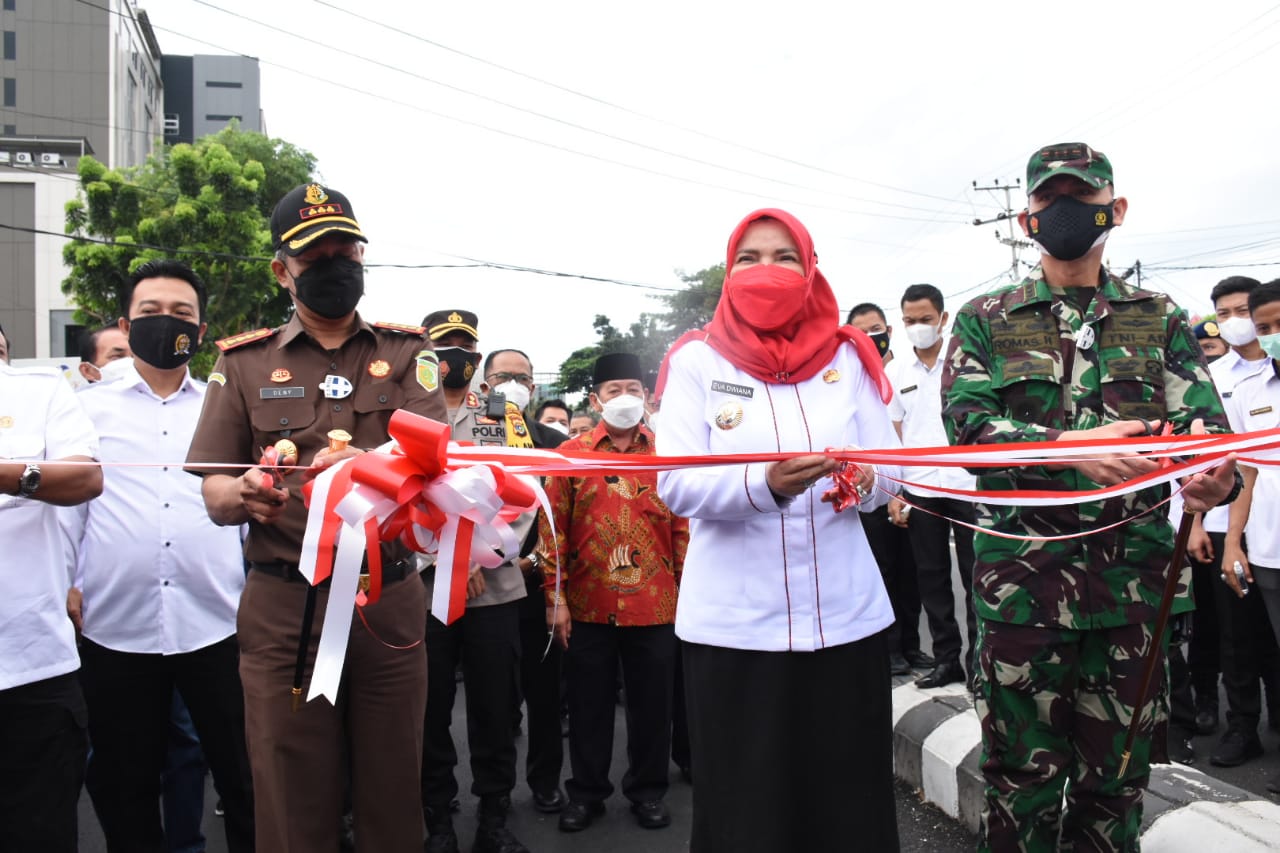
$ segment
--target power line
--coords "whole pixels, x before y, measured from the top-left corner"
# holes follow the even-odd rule
[[[363,265],[370,269],[452,269],[483,268],[613,284],[626,287],[664,292],[681,292],[684,288],[675,288],[615,278],[589,275],[458,256],[453,256],[469,262],[462,264],[432,264],[370,263]],[[37,228],[0,223],[0,229],[56,237],[75,242],[96,244],[130,249],[159,251],[174,256],[208,257],[218,259],[268,263],[273,260],[273,256],[256,256],[196,249],[185,249],[140,242],[125,241],[56,232]]]
[[[828,175],[892,191],[954,204],[953,199],[873,181],[800,161],[730,140],[619,104],[545,79],[438,42],[396,26],[375,19],[323,0],[312,0],[320,5],[389,31],[488,66],[616,110],[744,151]]]
[[[735,194],[758,198],[758,192],[677,175],[655,169],[622,161],[527,136],[482,123],[465,119],[425,107],[418,104],[399,100],[336,80],[320,77],[293,67],[252,56],[217,43],[152,23],[153,30],[167,33],[272,67],[347,91],[457,123],[588,159],[679,182]],[[909,221],[937,222],[937,217],[923,218],[868,211],[862,211],[787,198],[777,197],[775,202],[831,211],[850,215]],[[118,15],[124,14],[95,4],[86,0],[75,0],[84,5]]]
[[[692,163],[696,165],[746,177],[765,180],[779,185],[856,201],[900,209],[936,213],[943,212],[932,208],[882,201],[835,192],[764,175],[698,158],[614,134],[439,80],[378,59],[303,35],[295,31],[256,19],[242,13],[226,9],[206,0],[193,0],[198,4],[221,13],[306,43],[326,48],[329,52],[344,55],[360,61],[398,73],[477,99],[616,142]]]

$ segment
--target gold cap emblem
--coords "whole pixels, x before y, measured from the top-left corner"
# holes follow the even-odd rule
[[[452,312],[448,317],[448,322],[453,323],[461,323],[463,318],[456,312]]]
[[[323,188],[319,184],[313,183],[306,188],[304,199],[308,205],[316,205],[324,203],[329,197]]]

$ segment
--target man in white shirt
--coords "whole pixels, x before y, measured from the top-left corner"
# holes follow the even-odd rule
[[[92,462],[99,451],[93,428],[67,382],[56,371],[14,369],[0,363],[0,540],[4,543],[6,563],[0,606],[0,825],[5,849],[73,853],[77,848],[77,806],[87,751],[85,704],[75,672],[79,667],[73,626],[65,614],[65,600],[70,583],[56,509],[96,498],[102,489],[102,472],[97,466],[45,465],[45,460]]]
[[[158,808],[171,702],[175,687],[188,707],[225,809],[225,829],[230,852],[254,849],[251,783],[244,734],[243,695],[239,678],[236,611],[245,576],[237,527],[216,527],[205,512],[199,483],[181,469],[204,402],[204,385],[193,380],[186,366],[206,329],[203,319],[207,298],[203,283],[184,263],[154,260],[140,266],[123,292],[121,329],[127,333],[135,364],[116,381],[97,384],[79,396],[101,438],[105,463],[150,463],[106,468],[103,496],[86,508],[78,550],[78,573],[83,588],[83,680],[93,746],[86,784],[111,849],[163,850],[164,837]]]
[[[935,660],[921,650],[919,626],[921,607],[916,568],[907,531],[894,525],[885,509],[881,508],[860,513],[863,529],[880,571],[896,619],[886,632],[890,672],[892,676],[909,675],[916,669],[932,669]],[[890,348],[891,329],[881,307],[868,302],[855,305],[847,315],[846,322],[868,334],[881,354],[887,373],[893,361],[893,353]]]
[[[1242,461],[1241,466],[1244,483],[1240,496],[1230,509],[1228,528],[1222,544],[1220,572],[1233,597],[1242,605],[1251,598],[1255,608],[1262,608],[1276,642],[1280,644],[1280,526],[1276,522],[1274,508],[1280,500],[1280,471],[1270,466],[1254,466]],[[1249,293],[1247,306],[1258,336],[1256,342],[1266,355],[1263,367],[1240,381],[1225,406],[1232,430],[1238,433],[1280,428],[1280,280],[1257,286]],[[1233,623],[1227,633],[1232,639],[1233,658],[1252,656],[1254,649],[1245,648],[1237,632],[1244,626]],[[1267,786],[1270,791],[1280,793],[1280,777],[1273,777]],[[1254,635],[1251,639],[1256,643],[1263,638]],[[1236,567],[1240,568],[1242,577],[1236,575]],[[1260,748],[1249,752],[1260,754]],[[1247,555],[1244,545],[1247,536]]]
[[[1196,705],[1196,727],[1202,732],[1210,732],[1218,725],[1217,674],[1219,663],[1211,653],[1220,649],[1220,665],[1227,702],[1227,728],[1209,757],[1215,766],[1236,766],[1263,754],[1257,733],[1262,707],[1261,683],[1266,683],[1269,705],[1276,708],[1280,683],[1280,663],[1268,616],[1259,595],[1237,599],[1218,578],[1228,525],[1228,506],[1213,509],[1196,520],[1187,548],[1193,564],[1193,592],[1196,602],[1188,660]],[[1258,280],[1236,275],[1218,282],[1211,293],[1220,335],[1232,349],[1210,365],[1210,373],[1230,418],[1233,399],[1241,382],[1270,365],[1270,360],[1259,344],[1249,306],[1251,294],[1260,286]],[[1269,714],[1271,724],[1277,724],[1275,713]],[[1253,536],[1242,547],[1250,550]],[[1171,509],[1180,514],[1180,502]]]
[[[975,524],[974,503],[928,490],[934,486],[973,490],[976,479],[962,468],[938,467],[907,467],[904,478],[914,485],[905,486],[903,496],[890,502],[889,515],[894,524],[909,529],[921,603],[927,613],[935,665],[931,672],[916,681],[918,687],[931,688],[972,679],[973,670],[971,659],[977,628],[970,591],[974,561],[973,530],[962,523]],[[913,346],[913,357],[893,362],[886,370],[895,390],[889,413],[904,447],[940,447],[949,444],[941,417],[941,393],[943,333],[948,317],[940,290],[931,284],[918,284],[907,287],[901,301],[905,331]],[[965,596],[968,651],[962,666],[962,641],[956,617],[952,580],[951,538],[954,533],[958,569]]]

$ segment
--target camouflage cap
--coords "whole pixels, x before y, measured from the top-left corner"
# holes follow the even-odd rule
[[[1083,143],[1061,143],[1043,147],[1035,152],[1028,161],[1026,185],[1028,194],[1032,193],[1047,180],[1058,174],[1067,174],[1079,178],[1095,188],[1100,188],[1113,183],[1112,165],[1106,155]]]

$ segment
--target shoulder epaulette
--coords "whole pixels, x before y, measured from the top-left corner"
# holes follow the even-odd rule
[[[279,332],[280,328],[263,328],[257,330],[238,334],[216,341],[216,345],[220,351],[224,353],[236,348],[255,342],[268,339]]]
[[[375,322],[370,324],[375,328],[407,334],[421,336],[426,334],[426,327],[420,326],[388,322]]]
[[[478,396],[473,392],[466,393],[465,404],[468,408],[480,408],[481,406]]]

